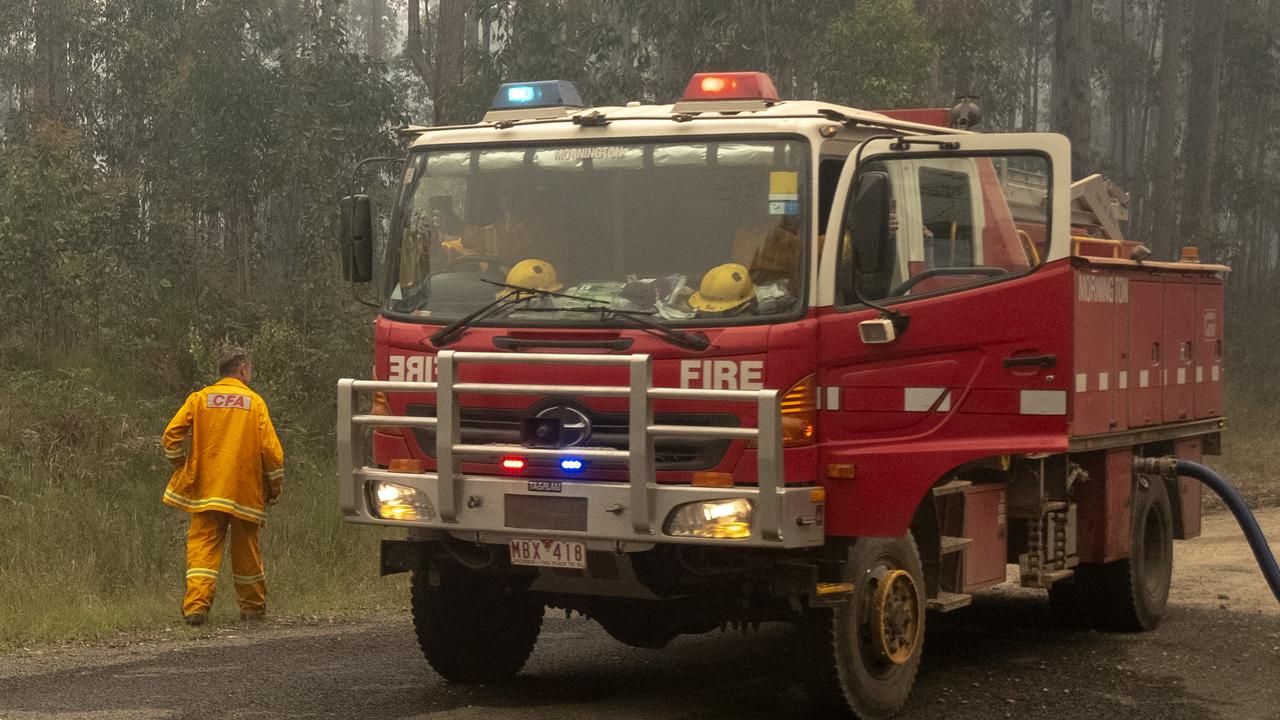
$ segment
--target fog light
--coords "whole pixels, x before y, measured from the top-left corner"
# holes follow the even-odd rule
[[[728,499],[690,503],[678,506],[670,514],[665,525],[666,534],[675,537],[692,537],[722,539],[740,539],[750,537],[753,505],[750,501],[744,498]]]
[[[416,488],[384,481],[370,482],[372,513],[381,519],[404,520],[432,520],[434,516],[434,509],[427,495]]]

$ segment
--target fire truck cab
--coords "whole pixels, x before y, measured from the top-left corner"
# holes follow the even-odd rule
[[[452,682],[488,682],[512,677],[530,656],[546,607],[581,612],[627,645],[660,648],[677,635],[772,621],[793,623],[805,639],[803,656],[787,663],[813,687],[815,699],[867,719],[891,716],[905,701],[920,661],[927,612],[964,608],[974,592],[1007,581],[1014,564],[1021,585],[1047,589],[1055,611],[1082,623],[1129,631],[1154,628],[1165,608],[1174,540],[1199,533],[1200,487],[1133,473],[1137,456],[1214,453],[1221,424],[1223,266],[1145,261],[1141,247],[1081,218],[1082,185],[1072,186],[1068,140],[1052,134],[980,134],[947,127],[946,113],[872,112],[815,101],[783,101],[762,73],[697,74],[675,104],[587,108],[569,82],[504,84],[481,123],[414,129],[385,243],[376,243],[367,196],[342,201],[344,266],[349,280],[375,283],[381,309],[375,323],[373,379],[338,383],[338,478],[341,509],[349,522],[402,528],[404,537],[382,541],[382,571],[412,573],[412,606],[418,638],[430,666]]]

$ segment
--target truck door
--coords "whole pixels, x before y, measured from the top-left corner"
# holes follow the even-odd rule
[[[982,458],[991,463],[1010,453],[1065,451],[1069,370],[1071,287],[1069,256],[1069,144],[1061,135],[1002,134],[870,140],[844,165],[827,231],[819,268],[819,382],[822,392],[820,468],[827,468],[829,533],[844,535],[902,535],[923,492],[958,465]]]

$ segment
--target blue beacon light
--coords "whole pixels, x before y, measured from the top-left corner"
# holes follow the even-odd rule
[[[502,85],[495,96],[490,110],[512,110],[530,108],[572,107],[585,107],[578,89],[571,82],[560,80],[543,80],[530,82],[507,83]]]
[[[507,87],[507,101],[513,103],[526,103],[534,99],[536,94],[534,86],[526,85],[516,85]]]
[[[584,460],[577,458],[562,458],[559,463],[561,470],[567,473],[576,473],[582,471],[585,466]]]

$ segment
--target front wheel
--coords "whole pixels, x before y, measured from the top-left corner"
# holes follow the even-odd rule
[[[922,654],[925,618],[925,602],[921,562],[912,536],[897,539],[859,538],[848,548],[843,581],[854,585],[850,603],[835,608],[814,610],[807,622],[808,648],[813,660],[809,677],[816,700],[827,709],[851,713],[862,720],[874,720],[891,717],[904,705],[915,680]]]
[[[439,586],[431,586],[427,572],[414,570],[411,585],[412,614],[419,644],[428,663],[441,676],[449,681],[463,683],[484,683],[508,680],[518,673],[529,657],[539,635],[544,606],[531,600],[527,592],[513,588],[498,580],[475,575],[459,568],[444,565],[441,569]]]

